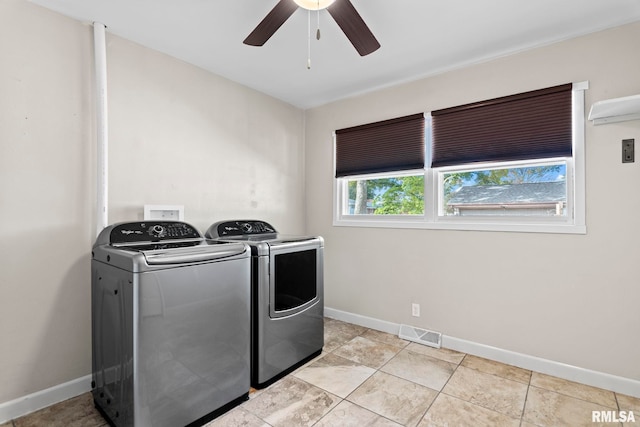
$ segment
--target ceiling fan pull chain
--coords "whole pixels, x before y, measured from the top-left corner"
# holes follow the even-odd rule
[[[308,32],[307,36],[308,40],[307,46],[308,50],[307,67],[307,69],[311,69],[311,10],[308,10]]]
[[[320,29],[320,1],[318,0],[317,3],[317,26],[316,39],[319,40],[320,40],[321,36]]]

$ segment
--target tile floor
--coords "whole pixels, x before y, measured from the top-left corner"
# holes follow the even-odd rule
[[[637,421],[623,426],[640,425],[640,399],[611,392],[445,349],[436,349],[402,340],[392,335],[331,319],[325,319],[325,347],[322,355],[266,389],[251,392],[249,400],[208,424],[207,427],[228,427],[239,426],[254,427],[305,426],[328,427],[438,426],[443,427],[466,426],[507,426],[522,427],[545,426],[622,426],[622,423],[592,423],[592,411],[633,411]],[[4,424],[0,427],[65,427],[106,426],[105,422],[93,407],[90,393],[80,396]]]

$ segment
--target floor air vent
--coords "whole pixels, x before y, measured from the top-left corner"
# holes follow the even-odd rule
[[[400,327],[399,336],[400,338],[412,341],[429,346],[437,348],[441,348],[441,333],[427,330],[407,325],[402,324]]]

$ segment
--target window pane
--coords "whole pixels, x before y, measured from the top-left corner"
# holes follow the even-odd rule
[[[424,215],[424,175],[414,175],[412,176],[390,177],[371,179],[351,179],[347,180],[348,194],[348,205],[345,214],[352,215]]]
[[[566,162],[558,162],[550,164],[531,166],[443,172],[441,176],[443,201],[440,211],[443,216],[567,216]]]

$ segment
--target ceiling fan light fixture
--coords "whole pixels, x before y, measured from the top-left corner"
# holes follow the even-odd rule
[[[242,43],[252,46],[263,46],[269,39],[300,7],[309,11],[308,20],[310,24],[311,11],[325,9],[337,24],[359,54],[364,57],[380,48],[380,44],[353,5],[350,0],[312,0],[279,0],[275,6]],[[317,18],[320,19],[320,13]]]
[[[334,0],[294,0],[295,3],[302,8],[309,10],[321,10],[326,8],[336,1]]]

